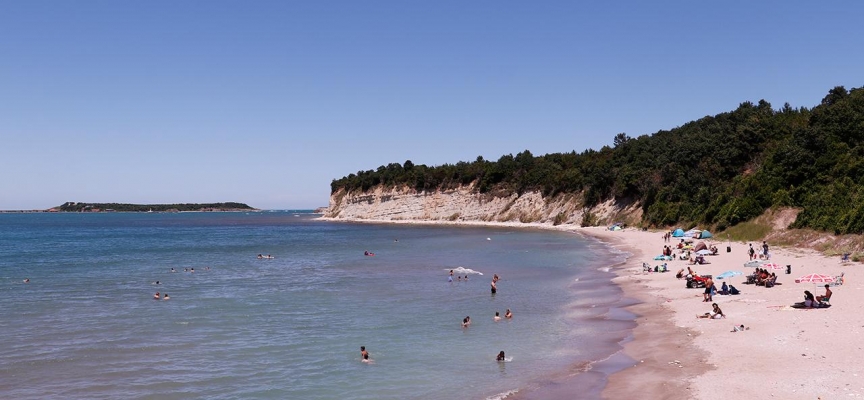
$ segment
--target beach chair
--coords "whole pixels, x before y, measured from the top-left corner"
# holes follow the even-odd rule
[[[838,286],[843,285],[843,284],[845,280],[844,275],[845,277],[845,272],[844,272],[839,275],[835,277],[834,278],[834,282],[831,283],[832,286]]]

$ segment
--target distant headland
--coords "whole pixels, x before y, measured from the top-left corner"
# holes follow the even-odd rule
[[[188,203],[166,204],[138,204],[116,203],[96,203],[74,202],[67,202],[62,205],[45,210],[9,210],[0,212],[89,212],[93,213],[108,212],[221,212],[244,211],[260,211],[244,203],[231,202],[215,203]]]

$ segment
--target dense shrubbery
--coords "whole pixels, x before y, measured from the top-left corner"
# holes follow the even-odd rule
[[[535,157],[529,151],[503,156],[494,162],[478,157],[475,161],[431,167],[411,163],[391,164],[332,181],[331,190],[367,190],[378,185],[393,186],[406,185],[419,191],[453,188],[474,182],[477,191],[503,195],[538,190],[548,197],[560,193],[582,193],[589,207],[610,198],[640,202],[644,210],[644,222],[653,225],[671,225],[681,222],[693,222],[725,228],[753,218],[773,206],[790,206],[804,208],[794,225],[841,233],[864,233],[864,90],[834,87],[816,108],[791,108],[788,103],[776,111],[765,101],[742,103],[736,110],[695,120],[675,129],[632,138],[622,133],[615,136],[613,146],[579,153],[558,153]]]
[[[255,209],[243,203],[230,202],[220,203],[189,203],[167,204],[137,204],[115,203],[92,203],[68,202],[55,208],[60,211],[67,212],[94,211],[93,210],[105,211],[108,210],[120,212],[146,212],[151,211],[155,212],[176,211],[224,210],[255,210]]]

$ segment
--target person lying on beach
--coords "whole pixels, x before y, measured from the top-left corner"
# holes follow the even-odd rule
[[[684,276],[684,270],[682,267],[676,274],[676,278],[678,279],[682,279]]]
[[[713,303],[712,306],[713,307],[712,311],[703,315],[697,315],[697,318],[701,318],[716,319],[725,318],[725,315],[716,303]]]

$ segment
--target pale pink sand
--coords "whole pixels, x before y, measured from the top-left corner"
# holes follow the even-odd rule
[[[628,293],[638,290],[637,296],[647,302],[642,308],[657,309],[670,314],[674,333],[665,332],[658,338],[645,328],[656,321],[645,322],[640,318],[634,341],[627,344],[625,352],[637,360],[634,366],[612,377],[605,398],[625,398],[618,395],[622,389],[660,389],[675,383],[682,370],[697,369],[698,373],[686,378],[685,390],[661,390],[662,395],[641,398],[714,399],[728,397],[744,399],[817,399],[864,398],[864,315],[861,311],[863,267],[860,263],[841,264],[839,257],[828,258],[810,250],[784,249],[771,245],[772,262],[782,265],[792,264],[792,275],[777,269],[779,285],[771,288],[743,284],[744,277],[725,279],[743,292],[736,296],[714,296],[714,300],[729,318],[720,320],[698,319],[694,317],[711,310],[710,303],[702,303],[703,289],[686,289],[684,280],[675,279],[675,273],[688,265],[687,261],[668,261],[670,273],[642,273],[642,262],[658,265],[653,256],[660,254],[664,244],[662,233],[628,230],[613,232],[599,228],[576,229],[635,254],[629,261],[631,267],[619,270],[617,280]],[[821,296],[825,284],[795,283],[795,278],[814,272],[833,276],[845,273],[845,285],[831,287],[834,292],[829,309],[803,310],[789,308],[792,303],[803,301],[804,289]],[[729,270],[752,272],[753,268],[742,267],[748,260],[747,243],[732,243],[732,253],[726,253],[727,242],[709,239],[721,250],[720,255],[706,257],[712,264],[691,266],[700,274],[716,275]],[[671,351],[667,348],[653,348],[651,341],[682,344],[691,339],[706,365],[691,365],[691,350]],[[743,325],[750,328],[742,332],[732,332],[733,326]],[[641,361],[646,358],[654,360],[649,370]],[[761,243],[753,242],[754,248],[761,248]],[[724,280],[716,280],[718,288]]]

